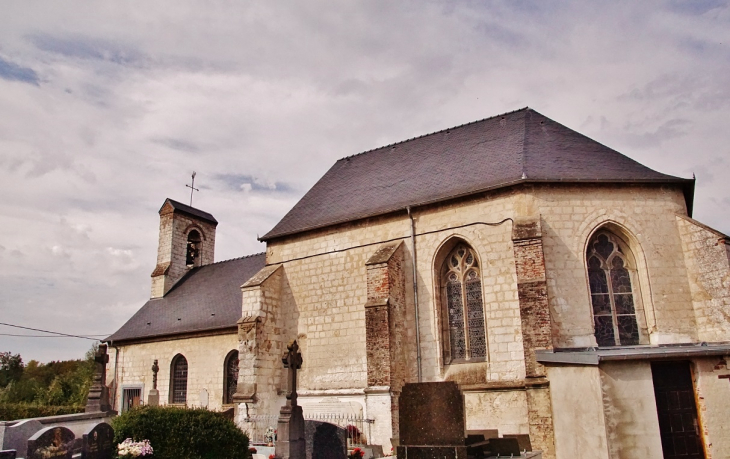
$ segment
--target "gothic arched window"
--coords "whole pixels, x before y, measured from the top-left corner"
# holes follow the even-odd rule
[[[171,365],[171,380],[170,403],[177,404],[186,404],[187,395],[188,363],[184,355],[178,354],[173,359]]]
[[[459,243],[447,256],[443,263],[440,272],[444,329],[444,358],[446,363],[474,360],[484,360],[487,355],[484,310],[482,296],[481,276],[477,256],[473,249],[464,243]]]
[[[233,396],[237,390],[237,386],[239,370],[239,352],[236,350],[232,350],[227,356],[224,362],[224,404],[229,404],[233,403]]]
[[[196,229],[189,232],[187,239],[186,258],[186,265],[191,266],[199,266],[201,240],[202,241],[200,233]]]
[[[596,341],[599,346],[638,345],[640,337],[630,271],[633,267],[633,261],[630,253],[621,246],[626,246],[614,234],[607,231],[601,230],[594,234],[589,242],[586,255]]]

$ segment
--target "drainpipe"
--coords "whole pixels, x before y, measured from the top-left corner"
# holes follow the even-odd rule
[[[413,284],[414,298],[415,320],[416,343],[417,351],[417,371],[418,383],[422,382],[422,361],[420,339],[419,307],[417,280],[417,262],[416,253],[415,230],[415,222],[409,205],[406,208],[410,221],[411,238],[413,266]]]
[[[114,379],[114,392],[112,402],[112,409],[114,410],[116,406],[118,386],[118,369],[119,351],[119,347],[113,345],[113,341],[110,341],[110,346],[114,346],[115,352],[115,356]]]

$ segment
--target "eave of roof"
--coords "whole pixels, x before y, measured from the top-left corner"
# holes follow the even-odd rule
[[[175,211],[206,220],[217,225],[218,221],[209,213],[171,199],[167,198],[161,207],[159,212],[161,212],[168,201]]]
[[[608,348],[573,349],[556,351],[536,350],[536,358],[539,363],[546,364],[589,365],[598,365],[602,362],[609,361],[647,360],[709,357],[730,355],[730,343],[698,343],[690,344],[659,346],[632,346]]]
[[[694,191],[694,179],[686,179],[659,173],[528,108],[436,132],[340,159],[273,229],[259,239],[265,241],[340,224],[401,211],[407,208],[428,205],[525,183],[607,183],[674,184],[682,188],[690,216]]]

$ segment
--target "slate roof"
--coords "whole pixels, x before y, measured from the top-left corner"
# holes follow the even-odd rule
[[[192,216],[198,217],[211,222],[217,225],[217,221],[211,214],[168,198],[167,198],[160,210],[161,212],[163,207],[164,209],[165,204],[169,202],[175,211],[185,213]]]
[[[265,253],[249,256],[216,263],[192,269],[162,298],[151,299],[116,332],[104,340],[116,342],[222,329],[234,327],[241,316],[241,285],[265,266]]]
[[[260,239],[264,241],[301,232],[402,210],[409,206],[424,205],[522,183],[548,182],[589,183],[671,183],[683,186],[690,216],[695,179],[684,179],[657,172],[585,136],[562,125],[529,108],[519,110],[418,137],[338,160],[335,164],[284,217],[275,227]]]

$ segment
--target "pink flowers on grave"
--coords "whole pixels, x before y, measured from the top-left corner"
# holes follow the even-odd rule
[[[145,440],[137,442],[134,442],[131,438],[127,438],[117,446],[118,452],[118,456],[121,458],[134,458],[142,456],[153,456],[153,449],[149,440]]]

